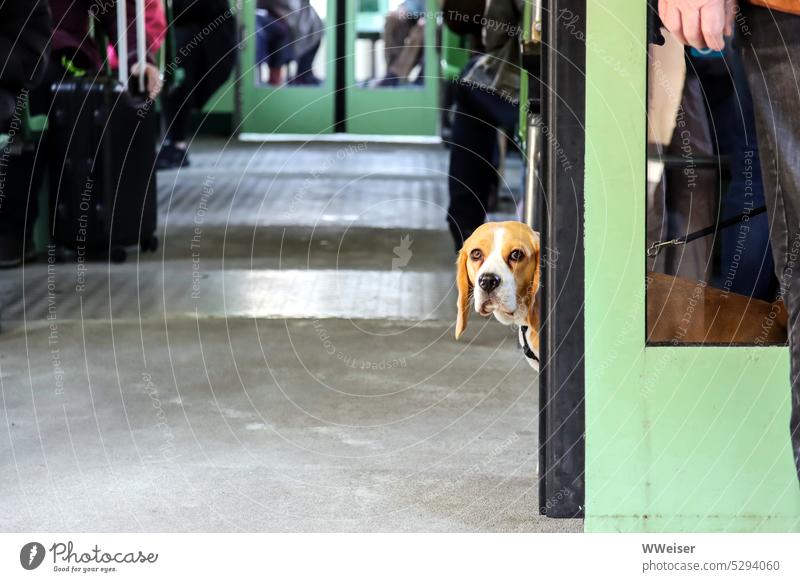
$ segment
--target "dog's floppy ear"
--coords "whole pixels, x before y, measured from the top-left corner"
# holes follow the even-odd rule
[[[538,233],[534,233],[533,243],[535,267],[529,285],[527,293],[528,309],[528,320],[538,333],[539,323],[539,318],[538,291],[540,283],[542,255]]]
[[[467,253],[463,248],[459,253],[457,261],[457,269],[456,280],[458,292],[457,306],[458,310],[455,332],[455,338],[458,339],[466,328],[468,318],[470,310],[470,283],[467,268]]]

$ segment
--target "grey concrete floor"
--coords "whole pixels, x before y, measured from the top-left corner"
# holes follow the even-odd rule
[[[579,520],[549,520],[538,515],[536,492],[537,395],[535,377],[517,352],[512,331],[492,321],[474,317],[464,341],[454,341],[453,251],[444,224],[446,153],[438,148],[370,145],[365,150],[348,150],[341,164],[342,144],[294,146],[199,143],[191,170],[159,174],[162,248],[154,255],[133,256],[125,265],[92,264],[82,273],[72,263],[36,264],[2,274],[3,329],[0,335],[0,492],[0,531],[580,531]],[[204,210],[200,251],[190,245],[203,183],[215,175],[214,203]]]

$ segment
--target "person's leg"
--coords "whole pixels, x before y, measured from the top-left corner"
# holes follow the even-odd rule
[[[270,71],[270,84],[275,85],[279,85],[283,83],[283,69],[294,57],[294,53],[293,48],[290,43],[291,39],[291,31],[285,19],[277,19],[270,15],[266,19],[266,30],[268,39],[267,48],[268,53],[267,60]]]
[[[712,122],[712,136],[716,152],[730,161],[730,178],[727,190],[722,195],[720,205],[720,219],[729,218],[765,205],[752,101],[738,50],[726,49],[724,57],[696,59],[702,65],[704,61],[708,66],[697,66],[698,76],[702,85]],[[767,215],[756,215],[745,222],[721,230],[718,234],[720,250],[720,267],[714,281],[714,286],[732,292],[768,301],[774,301],[777,286],[769,238],[769,225]]]
[[[235,64],[237,40],[235,27],[232,22],[226,21],[223,25],[213,30],[211,34],[206,35],[199,46],[191,47],[191,43],[196,41],[196,36],[203,31],[196,26],[175,27],[176,47],[188,47],[192,50],[185,50],[181,63],[185,73],[182,84],[167,91],[162,100],[166,127],[166,140],[159,153],[158,164],[159,169],[190,165],[186,154],[188,147],[187,137],[192,111],[202,109],[218,89],[228,80]]]
[[[487,196],[492,186],[497,180],[496,160],[498,143],[497,132],[499,127],[508,129],[514,126],[517,109],[513,104],[478,88],[458,86],[456,97],[457,106],[453,125],[448,184],[450,199],[447,220],[456,249],[460,249],[464,240],[485,221]]]
[[[414,25],[414,21],[406,17],[404,12],[393,11],[387,14],[384,26],[384,55],[387,71],[391,70],[392,66],[405,47],[405,42],[410,30]]]
[[[320,46],[321,41],[317,41],[316,43],[297,59],[297,72],[291,84],[319,84],[319,79],[316,78],[313,73],[313,63]]]
[[[185,50],[180,63],[184,73],[182,82],[179,86],[168,88],[162,96],[162,115],[165,132],[165,137],[157,158],[157,169],[169,169],[184,166],[189,164],[187,153],[187,137],[192,110],[194,106],[194,95],[199,79],[202,75],[200,64],[200,50]],[[174,29],[176,46],[179,50],[194,37],[197,32],[195,28],[190,26],[179,26]]]
[[[790,431],[797,472],[800,478],[800,326],[800,202],[800,88],[797,83],[800,73],[800,17],[744,5],[742,9],[749,29],[744,35],[743,59],[753,101],[761,160],[763,185],[769,213],[772,248],[782,296],[788,309],[791,370],[792,409]]]
[[[746,222],[720,231],[721,253],[720,288],[767,301],[774,301],[776,288],[774,271],[775,267],[769,240],[769,221],[766,213],[751,218]],[[749,93],[741,97],[744,108],[737,114],[748,116],[731,126],[732,135],[721,135],[721,142],[728,145],[721,147],[721,155],[729,156],[731,176],[729,187],[722,197],[720,215],[722,219],[753,211],[765,204],[759,152],[755,137],[755,130]]]
[[[407,80],[408,76],[419,61],[424,50],[424,25],[417,22],[409,30],[403,45],[395,57],[393,62],[387,67],[387,76],[403,80]]]
[[[185,142],[192,105],[192,95],[198,81],[199,65],[199,50],[185,50],[180,63],[184,75],[180,86],[168,88],[162,96],[163,115],[167,142],[172,144]],[[187,26],[179,26],[174,29],[175,41],[178,51],[195,36],[196,28]]]
[[[230,78],[235,66],[237,54],[236,47],[237,43],[235,34],[230,34],[226,31],[219,29],[208,36],[199,57],[198,66],[199,78],[192,92],[192,101],[195,109],[200,110],[205,107],[217,92]]]
[[[259,8],[256,12],[256,64],[260,66],[268,63],[269,49],[269,32],[268,28],[270,23],[271,17],[267,11]]]

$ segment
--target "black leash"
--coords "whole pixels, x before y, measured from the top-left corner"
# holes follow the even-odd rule
[[[653,243],[647,250],[647,256],[651,258],[656,258],[664,246],[676,246],[685,244],[706,236],[720,230],[747,220],[750,218],[766,212],[766,206],[761,206],[752,210],[743,212],[731,218],[681,237],[667,241],[658,241]]]

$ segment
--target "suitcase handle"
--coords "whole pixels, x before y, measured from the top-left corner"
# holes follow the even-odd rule
[[[126,0],[116,0],[117,32],[117,43],[118,49],[117,53],[118,59],[118,72],[119,82],[123,87],[127,86],[129,74],[128,65],[127,21],[127,5]]]
[[[115,4],[117,9],[117,36],[119,61],[118,74],[120,84],[127,88],[129,76],[128,60],[127,13],[127,0],[117,0]],[[144,0],[135,0],[136,49],[137,55],[139,92],[145,92],[146,42],[145,11]]]
[[[145,79],[146,53],[147,47],[145,22],[145,0],[136,0],[136,19],[137,49],[139,88],[140,93],[145,93]]]

